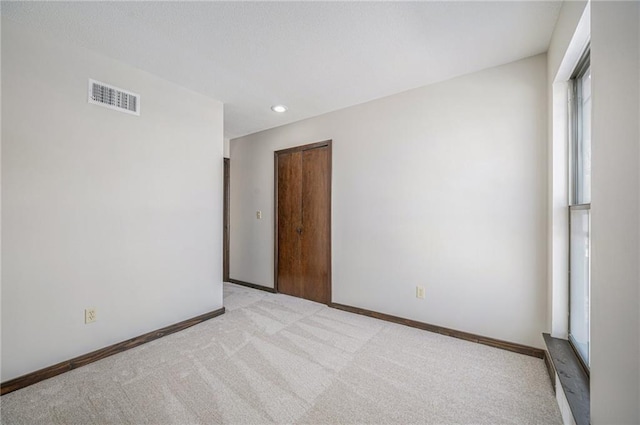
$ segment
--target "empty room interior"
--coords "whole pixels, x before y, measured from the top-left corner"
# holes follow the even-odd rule
[[[575,1],[271,2],[1,2],[1,373],[0,424],[640,424],[640,1]]]

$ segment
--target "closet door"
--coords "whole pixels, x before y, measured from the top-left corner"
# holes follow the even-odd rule
[[[301,260],[302,207],[302,151],[279,155],[277,159],[277,168],[278,172],[277,187],[278,198],[277,207],[277,242],[278,250],[277,273],[277,290],[283,293],[303,298],[303,280]]]
[[[277,223],[276,228],[276,288],[279,292],[323,303],[330,303],[330,281],[331,259],[330,249],[331,181],[331,154],[330,141],[276,152]]]

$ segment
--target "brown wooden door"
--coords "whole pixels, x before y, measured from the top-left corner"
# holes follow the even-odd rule
[[[279,292],[323,303],[330,303],[330,279],[331,259],[330,248],[331,150],[329,141],[276,152],[277,225],[276,226],[276,287]]]

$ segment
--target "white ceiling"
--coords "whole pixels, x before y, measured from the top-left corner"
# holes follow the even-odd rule
[[[560,8],[559,1],[461,2],[82,2],[3,2],[1,15],[44,33],[99,52],[209,96],[225,103],[225,137],[232,138],[314,116],[478,70],[506,63],[546,51]],[[287,105],[290,110],[282,115],[272,112],[269,106],[279,103]]]

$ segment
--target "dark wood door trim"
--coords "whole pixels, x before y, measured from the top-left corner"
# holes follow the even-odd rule
[[[317,148],[326,147],[331,148],[332,140],[325,140],[327,141],[317,142],[313,143],[294,147],[283,149],[274,152],[276,159],[279,154],[286,154],[313,149]]]
[[[223,193],[223,282],[229,282],[230,252],[230,158],[223,158],[224,162]]]
[[[328,211],[329,209],[327,244],[326,248],[328,269],[327,286],[327,292],[328,296],[327,305],[331,305],[332,297],[332,272],[331,249],[332,217],[331,192],[332,194],[332,139],[294,147],[280,150],[274,152],[274,247],[274,290],[278,293],[278,254],[279,252],[278,241],[278,159],[279,155],[326,147],[328,151],[328,188],[329,192],[328,201]]]

